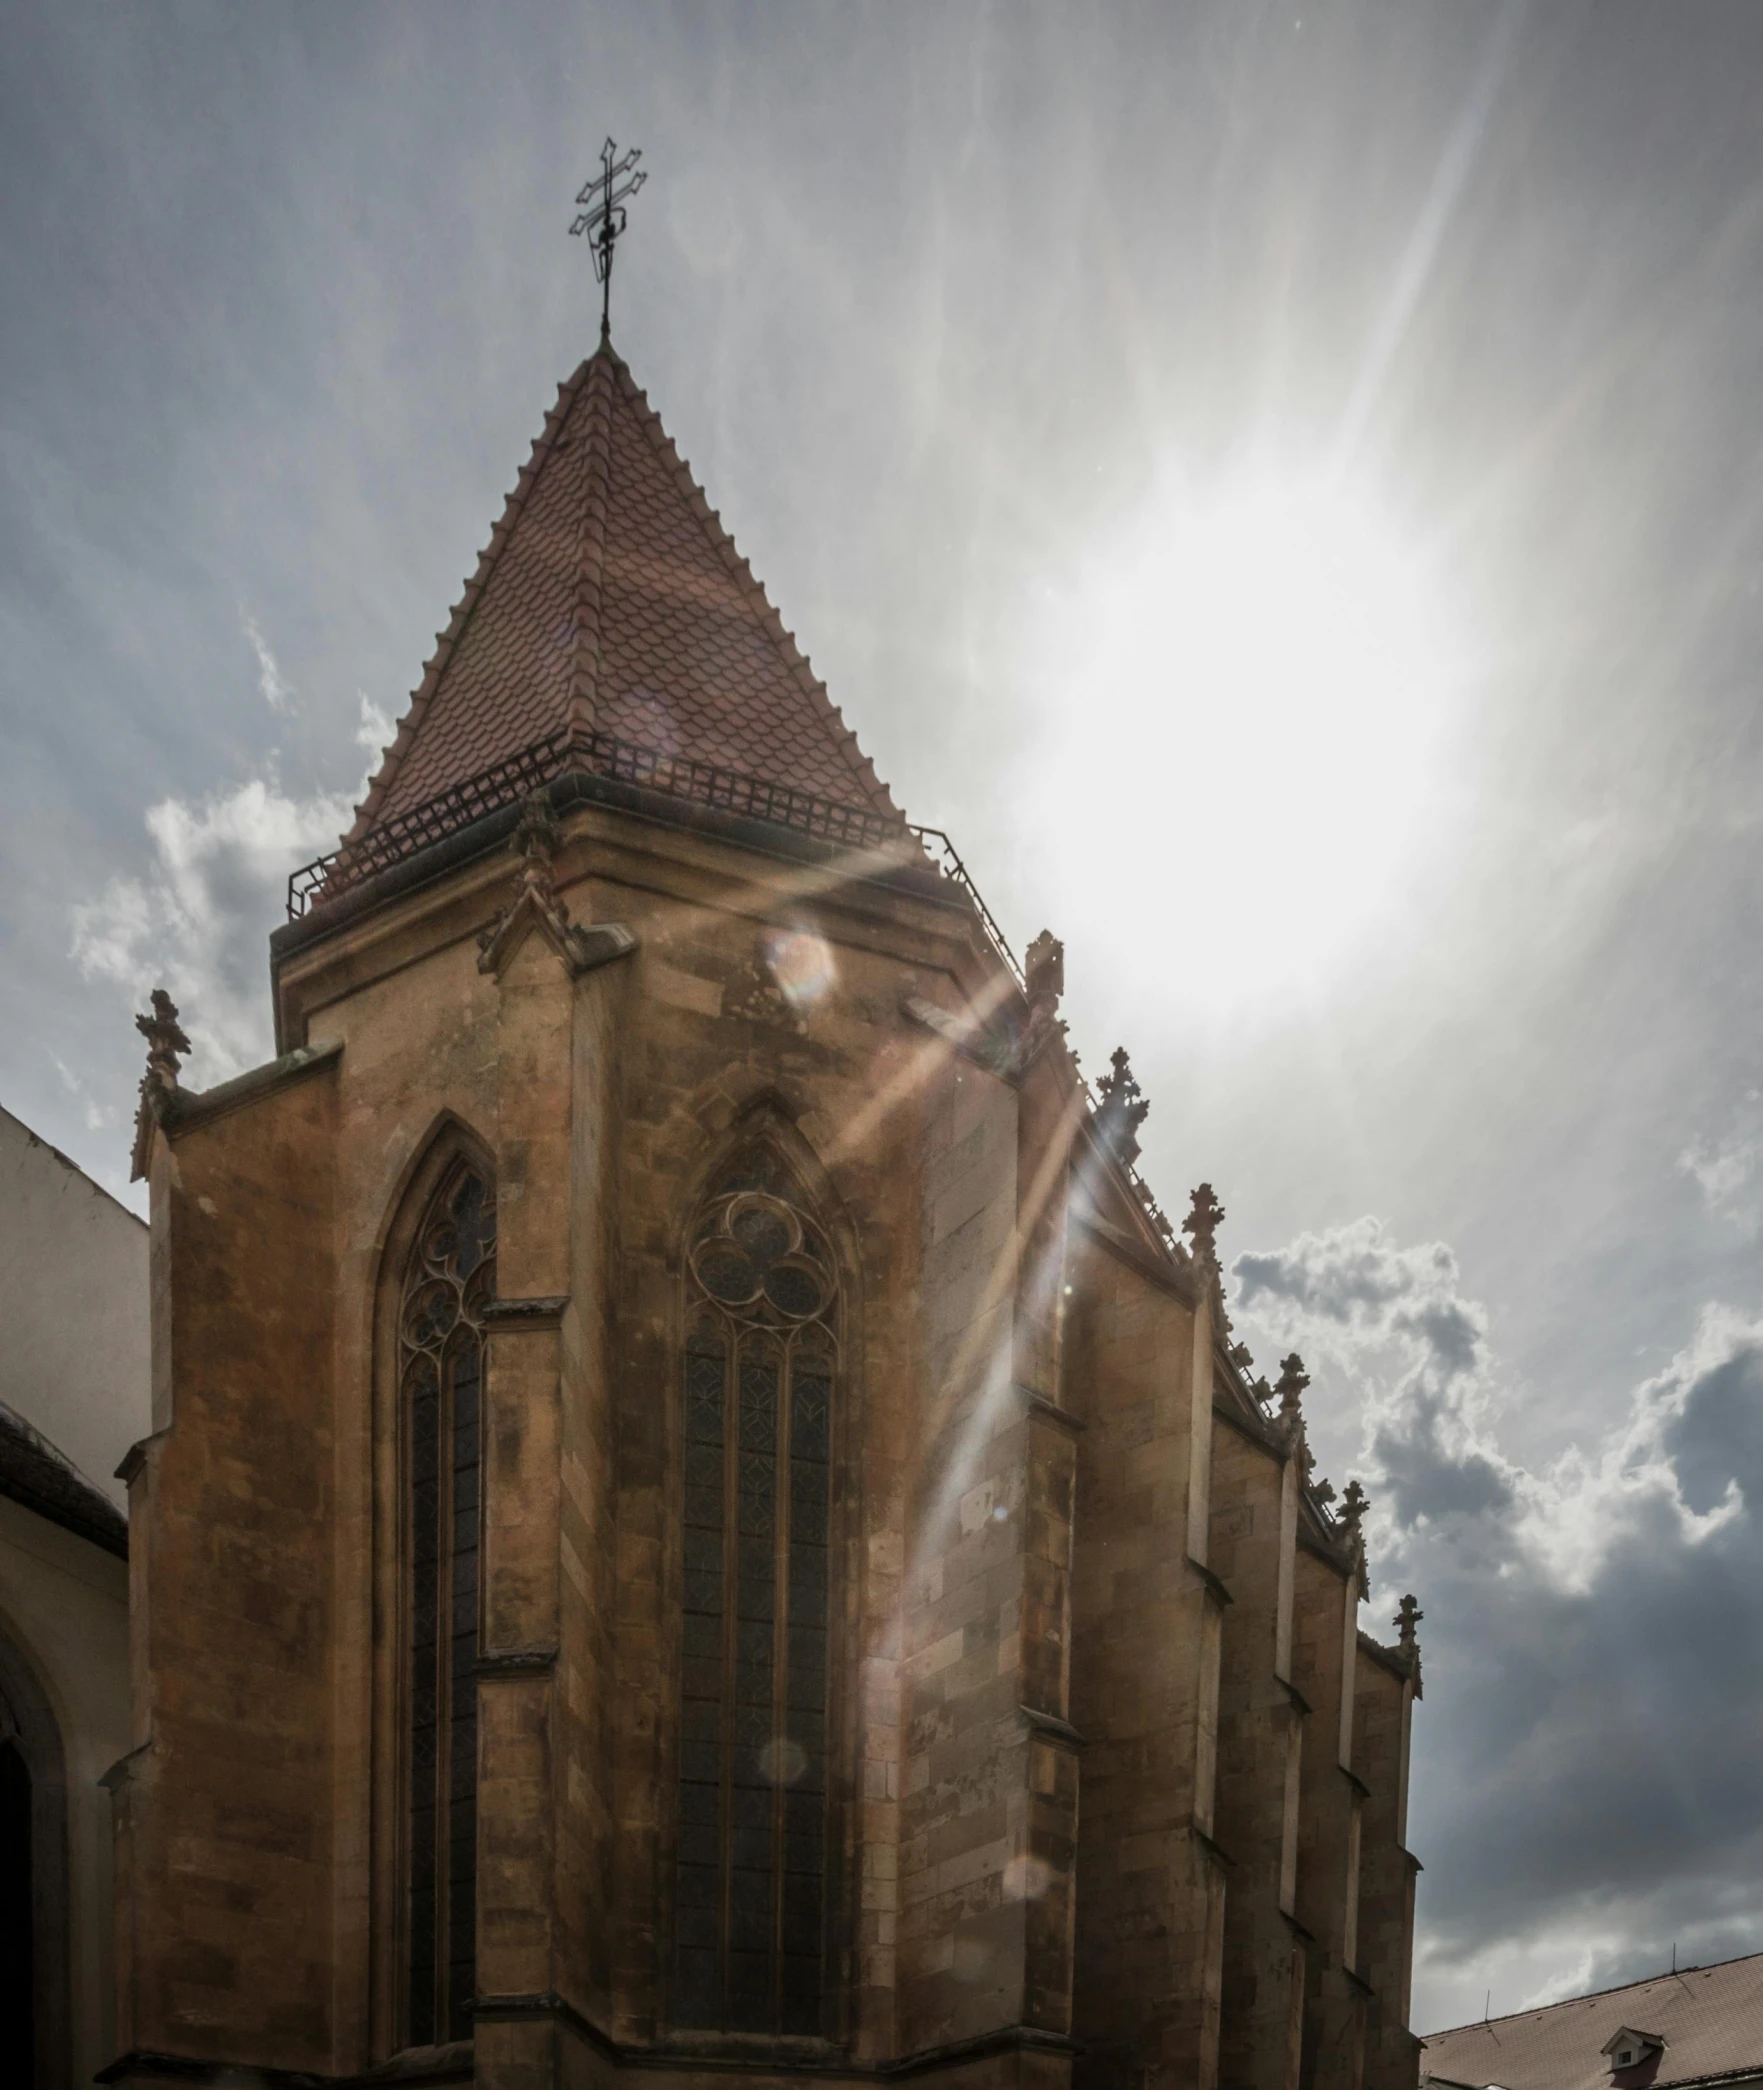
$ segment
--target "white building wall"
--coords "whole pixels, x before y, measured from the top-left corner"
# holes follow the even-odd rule
[[[0,1400],[40,1431],[101,1491],[126,1512],[126,1491],[113,1475],[125,1451],[150,1430],[148,1233],[141,1221],[4,1109],[0,1109],[0,1364]]]

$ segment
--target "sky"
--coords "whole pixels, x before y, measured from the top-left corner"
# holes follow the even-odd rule
[[[1509,0],[628,6],[6,1],[0,27],[0,964],[0,1101],[122,1197],[141,1054],[130,1013],[163,981],[183,1005],[199,1086],[269,1056],[266,942],[290,868],[333,845],[597,310],[571,204],[608,131],[646,155],[616,282],[615,340],[901,805],[950,834],[1017,948],[1049,925],[1066,943],[1070,1031],[1092,1073],[1124,1042],[1150,1101],[1143,1170],[1177,1214],[1201,1177],[1217,1186],[1236,1317],[1263,1367],[1302,1349],[1319,1471],[1370,1491],[1374,1631],[1411,1587],[1426,1611],[1409,1840],[1423,1859],[1413,2022],[1424,2030],[1763,1945],[1763,1051],[1758,1024],[1763,612],[1763,9]]]

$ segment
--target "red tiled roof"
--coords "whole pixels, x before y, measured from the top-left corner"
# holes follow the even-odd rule
[[[351,842],[554,733],[600,731],[649,747],[893,816],[893,802],[689,472],[622,360],[604,346],[566,382],[345,839]]]
[[[1666,2086],[1763,2077],[1763,1953],[1705,1968],[1695,1968],[1506,2017],[1429,2035],[1423,2040],[1422,2083],[1526,2090],[1668,2090]],[[1612,2075],[1603,2044],[1623,2025],[1656,2035],[1666,2043],[1655,2068],[1650,2061]]]

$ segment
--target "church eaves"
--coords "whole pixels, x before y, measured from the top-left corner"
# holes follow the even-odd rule
[[[682,765],[699,764],[897,823],[901,815],[621,360],[605,345],[566,381],[345,839],[346,850],[534,749],[567,766],[601,767],[608,741]],[[600,758],[579,762],[597,744]]]

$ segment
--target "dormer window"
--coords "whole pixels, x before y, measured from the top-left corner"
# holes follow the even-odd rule
[[[1651,2060],[1664,2049],[1665,2041],[1658,2035],[1625,2026],[1617,2030],[1602,2048],[1613,2076],[1638,2067]]]

